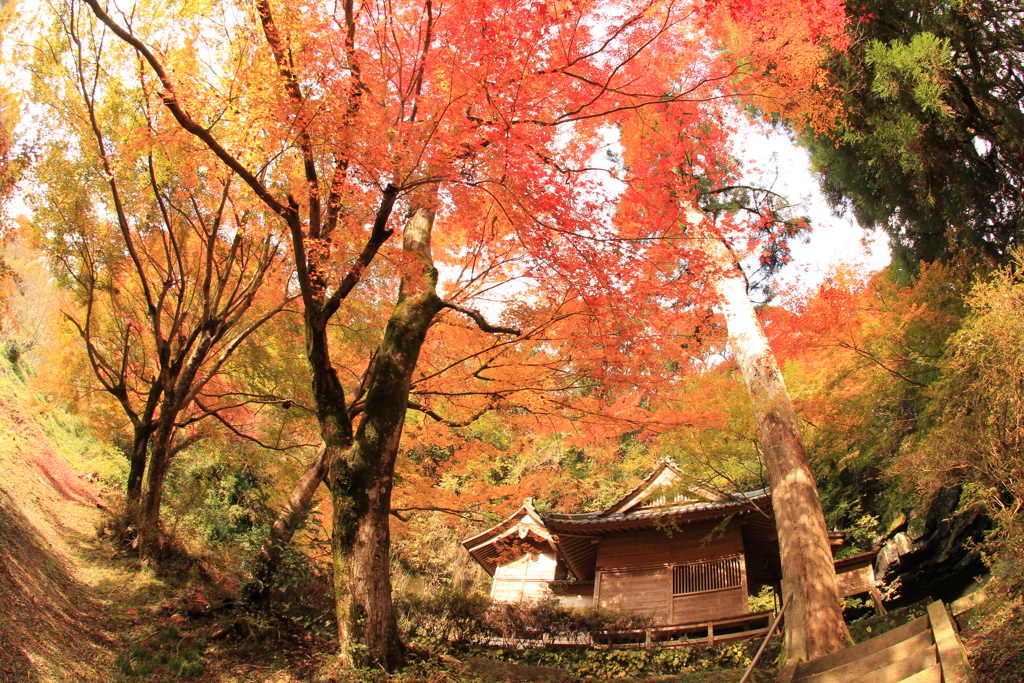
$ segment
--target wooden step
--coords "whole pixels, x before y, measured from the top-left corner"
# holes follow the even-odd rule
[[[958,633],[957,627],[946,605],[939,600],[927,606],[927,610],[936,643],[936,647],[943,672],[943,678],[946,683],[974,683],[975,679],[969,664],[966,651]]]
[[[925,632],[931,640],[928,617],[923,616],[915,620],[872,639],[832,654],[807,662],[803,662],[798,665],[793,680],[804,680],[819,673],[837,668],[881,651]]]
[[[898,683],[939,665],[941,670],[934,645],[930,645],[923,649],[884,667],[868,670],[858,677],[844,679],[844,683]]]
[[[930,631],[924,631],[876,652],[865,649],[860,657],[809,676],[799,671],[796,679],[802,683],[846,683],[864,678],[861,683],[896,683],[905,678],[931,666],[937,661],[933,638]]]
[[[941,664],[937,662],[934,665],[927,669],[902,680],[901,683],[943,683],[943,673]]]

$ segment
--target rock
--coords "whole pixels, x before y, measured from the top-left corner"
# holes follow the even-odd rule
[[[876,575],[883,587],[883,597],[887,604],[904,605],[926,598],[951,600],[959,597],[977,575],[986,570],[977,547],[991,523],[980,507],[972,506],[964,510],[958,509],[960,489],[952,489],[944,492],[925,509],[917,508],[902,516],[905,524],[890,526],[888,537],[883,540],[876,562]]]

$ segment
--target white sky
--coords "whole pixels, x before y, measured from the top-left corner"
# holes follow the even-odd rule
[[[810,217],[812,230],[809,243],[794,242],[791,246],[793,260],[775,279],[780,285],[806,289],[814,288],[822,282],[832,267],[839,263],[856,264],[864,274],[880,270],[890,263],[890,254],[885,233],[863,230],[851,215],[835,217],[821,194],[818,184],[810,169],[808,151],[798,147],[786,136],[778,133],[752,129],[737,147],[739,156],[761,170],[761,181],[773,184],[774,190],[793,201],[801,203],[798,212]]]

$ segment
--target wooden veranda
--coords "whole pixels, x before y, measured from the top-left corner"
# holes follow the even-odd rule
[[[598,646],[635,647],[655,647],[666,648],[697,645],[714,645],[732,641],[758,637],[766,633],[774,616],[773,611],[765,611],[702,622],[628,630],[600,632],[592,634],[593,643]]]

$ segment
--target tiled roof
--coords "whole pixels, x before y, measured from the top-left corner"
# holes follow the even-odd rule
[[[666,517],[685,517],[693,514],[738,508],[753,503],[758,503],[770,497],[770,490],[766,488],[753,491],[731,494],[716,501],[704,502],[691,502],[681,505],[665,505],[636,509],[623,513],[614,513],[596,512],[573,514],[562,514],[550,513],[543,517],[545,522],[555,522],[560,524],[583,525],[606,525],[618,522],[649,520]]]

